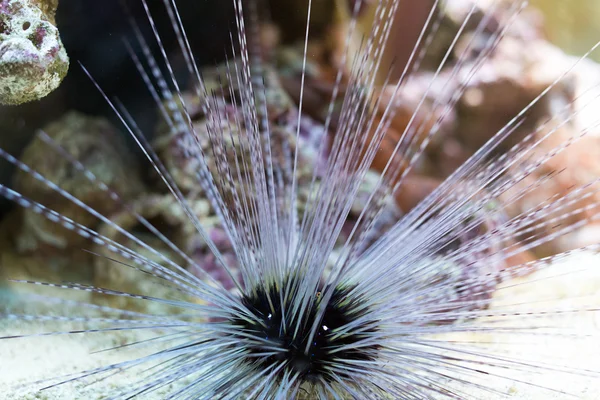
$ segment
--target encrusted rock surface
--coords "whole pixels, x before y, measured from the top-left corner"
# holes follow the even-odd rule
[[[144,219],[161,233],[169,241],[191,258],[197,265],[201,265],[213,278],[225,281],[222,268],[217,267],[213,257],[211,265],[207,257],[208,250],[199,236],[193,223],[171,194],[145,193],[130,203],[127,208],[119,211],[110,216],[110,221],[128,232],[160,254],[158,254],[124,235],[112,224],[103,223],[98,229],[100,234],[123,245],[141,255],[148,260],[169,269],[175,269],[165,258],[194,273],[194,268],[175,250],[149,230],[136,215]],[[168,296],[172,289],[159,279],[155,279],[149,274],[140,279],[141,273],[136,268],[135,262],[108,250],[106,246],[96,245],[93,251],[101,256],[94,257],[94,285],[128,291],[132,293],[150,293],[157,297]],[[189,199],[188,204],[190,209],[202,223],[204,227],[213,238],[218,236],[218,218],[210,213],[210,206],[205,199]],[[149,305],[146,301],[142,306],[139,300],[117,296],[109,296],[106,300],[114,306],[126,308],[142,308]],[[221,246],[217,243],[218,248],[229,259],[233,258],[231,254],[227,255],[227,245]],[[143,269],[148,270],[147,263]]]
[[[137,169],[114,127],[104,119],[91,117],[71,111],[61,119],[46,126],[44,132],[63,148],[69,154],[125,200],[133,198],[140,193],[143,187]],[[20,160],[51,181],[103,215],[109,215],[119,209],[120,204],[109,199],[109,195],[88,181],[84,174],[73,167],[66,156],[48,145],[38,135],[24,152]],[[32,211],[25,209],[22,213],[22,219],[14,238],[16,250],[22,253],[35,253],[41,256],[59,252],[66,253],[65,249],[80,249],[80,245],[86,241],[74,232],[70,231]],[[15,188],[28,198],[42,203],[48,207],[92,229],[98,224],[98,219],[28,174],[18,171],[15,177]]]
[[[45,96],[57,88],[68,71],[69,61],[66,51],[61,41],[58,29],[55,24],[54,16],[58,5],[58,0],[0,0],[0,103],[8,105],[15,105],[39,99]]]

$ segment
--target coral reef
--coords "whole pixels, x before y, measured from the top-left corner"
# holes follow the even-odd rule
[[[66,74],[69,66],[69,59],[60,38],[59,31],[55,24],[54,16],[59,0],[0,0],[0,103],[8,105],[15,105],[39,99],[45,96],[58,87]]]

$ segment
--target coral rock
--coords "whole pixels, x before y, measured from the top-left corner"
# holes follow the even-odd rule
[[[60,120],[45,127],[45,132],[69,154],[83,165],[125,201],[134,198],[143,188],[138,172],[131,160],[124,145],[120,140],[119,134],[107,121],[73,112],[68,114]],[[109,199],[109,195],[93,184],[69,162],[68,158],[45,143],[38,136],[24,151],[21,160],[35,170],[40,171],[48,179],[103,215],[110,215],[122,206],[118,203]],[[38,214],[30,210],[24,210],[21,225],[15,236],[15,247],[20,253],[34,252],[46,255],[67,249],[80,252],[81,243],[85,243],[85,239]],[[96,218],[31,176],[19,170],[15,177],[15,188],[26,196],[36,201],[40,201],[59,213],[93,229],[99,223]]]
[[[136,215],[142,218],[163,234],[166,239],[176,246],[215,279],[220,280],[222,269],[213,264],[209,265],[205,256],[209,251],[199,235],[194,224],[171,194],[144,194],[130,204],[129,208],[110,215],[111,222],[119,226],[159,253],[154,252],[122,234],[114,225],[103,223],[98,228],[100,234],[125,246],[150,261],[168,269],[174,269],[167,259],[184,268],[188,268],[195,273],[195,268],[184,259],[181,254],[152,233]],[[136,269],[135,261],[129,260],[108,250],[105,246],[97,245],[93,250],[101,256],[94,258],[94,284],[100,287],[109,287],[134,293],[152,293],[156,297],[160,293],[167,298],[173,289],[163,281],[148,274],[146,279],[139,279],[139,273]],[[187,199],[190,209],[201,222],[209,235],[214,236],[214,231],[218,229],[218,220],[214,215],[210,215],[210,207],[207,201],[202,199]],[[108,300],[112,306],[140,308],[142,304],[137,300],[125,297],[111,296]],[[232,253],[231,247],[221,246],[217,243],[220,251],[229,258],[228,252]],[[126,268],[121,263],[132,266],[132,268]],[[144,270],[148,270],[147,264]]]
[[[54,16],[59,0],[0,0],[0,103],[10,105],[20,104],[42,98],[58,87],[66,74],[69,66],[69,59],[60,38],[59,33],[54,21]]]

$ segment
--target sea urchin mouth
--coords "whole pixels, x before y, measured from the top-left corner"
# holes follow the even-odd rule
[[[341,378],[350,378],[339,370],[355,361],[373,361],[379,346],[365,343],[377,330],[377,320],[368,317],[369,310],[361,296],[357,295],[354,286],[340,287],[335,289],[319,321],[317,330],[309,347],[308,343],[315,320],[318,316],[323,297],[319,291],[315,295],[315,299],[301,318],[292,316],[293,301],[283,300],[278,286],[273,284],[253,290],[250,295],[243,296],[241,301],[258,319],[253,321],[234,317],[232,321],[238,329],[239,345],[247,349],[247,364],[264,368],[283,366],[280,370],[279,376],[297,376],[301,382],[333,381],[334,376]]]

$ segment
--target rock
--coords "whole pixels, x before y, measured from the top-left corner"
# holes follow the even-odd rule
[[[136,166],[123,143],[117,131],[104,119],[90,117],[71,111],[59,120],[46,126],[44,131],[70,155],[80,162],[102,182],[119,194],[124,201],[134,198],[144,189],[142,184]],[[119,204],[109,199],[108,195],[94,185],[81,173],[74,168],[65,156],[49,147],[38,135],[24,152],[20,160],[42,174],[51,181],[103,215],[109,215],[120,208]],[[16,210],[22,213],[22,221],[14,236],[16,251],[23,253],[36,253],[41,256],[66,250],[79,251],[82,243],[86,243],[86,239],[30,210]],[[98,225],[98,219],[19,169],[15,175],[15,188],[25,196],[42,203],[52,209],[80,223],[93,229]]]
[[[410,177],[397,194],[397,201],[405,211],[413,207],[435,186],[434,181],[446,178],[574,64],[579,58],[569,56],[545,40],[539,14],[532,10],[524,10],[514,19],[510,13],[516,9],[514,3],[508,2],[445,1],[439,10],[440,27],[419,70],[409,78],[398,93],[392,94],[393,86],[384,87],[378,112],[379,119],[390,100],[395,102],[397,110],[373,163],[373,167],[381,172],[399,141],[404,141],[392,163],[402,168],[435,126],[435,132],[424,152],[413,166]],[[523,118],[510,136],[498,145],[488,159],[499,157],[534,131],[536,141],[558,127],[549,138],[536,145],[536,150],[530,154],[534,161],[589,128],[593,128],[562,152],[549,159],[515,189],[531,185],[547,175],[563,171],[544,184],[508,205],[507,215],[514,217],[549,199],[553,195],[565,195],[595,179],[600,173],[600,137],[597,114],[600,68],[594,61],[583,60],[524,114]],[[588,229],[586,234],[574,232],[552,240],[536,249],[537,255],[545,255],[588,244],[598,237],[595,229]],[[566,215],[561,227],[592,218],[597,209],[591,207],[600,200],[600,196],[594,194],[571,205],[570,210],[579,207],[588,207],[586,211]],[[510,20],[510,25],[484,62],[475,71],[479,57],[494,37],[494,33]],[[432,72],[443,58],[465,19],[476,3],[471,17],[437,77]],[[558,229],[550,223],[532,232],[545,238]],[[508,174],[517,174],[527,166],[525,158],[512,167]],[[407,138],[417,132],[414,143],[408,148],[405,129],[411,123]],[[456,104],[449,107],[453,95],[458,95]],[[519,257],[511,257],[510,264],[519,263]],[[549,221],[552,216],[542,216],[540,222]],[[543,126],[550,118],[556,118],[553,123]],[[522,258],[528,259],[532,256],[525,251]],[[569,122],[557,127],[566,118],[570,118]],[[486,17],[487,25],[478,28]],[[503,199],[515,193],[512,189]]]
[[[30,142],[35,134],[36,130],[60,116],[65,112],[64,92],[57,90],[55,92],[39,101],[27,103],[19,106],[0,106],[0,148],[13,155],[19,155]],[[4,162],[0,162],[0,183],[6,185],[10,184],[14,170],[13,166]],[[9,210],[12,203],[2,199],[0,202],[0,216],[4,215],[4,212]]]
[[[534,231],[544,237],[570,225],[588,221],[584,227],[560,236],[538,247],[535,251],[540,257],[598,242],[600,237],[595,222],[598,211],[596,206],[600,200],[596,182],[600,172],[600,133],[597,110],[599,102],[600,65],[590,60],[583,60],[563,79],[563,83],[548,93],[543,103],[547,114],[538,117],[534,131],[536,140],[541,141],[533,153],[535,157],[541,157],[553,151],[564,143],[570,144],[563,151],[559,152],[538,168],[519,187],[529,185],[549,174],[558,174],[535,190],[510,206],[509,211],[513,216],[522,213],[546,201],[552,196],[559,195],[564,196],[583,186],[593,183],[584,193],[580,193],[572,204],[562,210],[559,215],[553,214],[542,217],[542,221],[548,221],[558,216],[562,217],[560,224],[550,223]],[[528,81],[539,87],[548,86],[579,60],[578,58],[569,56],[550,44],[546,44],[535,53],[535,60],[529,71]],[[513,171],[523,167],[517,164]]]
[[[245,132],[240,132],[237,126],[238,122],[244,120],[243,110],[229,96],[229,84],[222,70],[213,70],[207,69],[203,73],[208,90],[224,96],[225,100],[214,102],[212,106],[220,111],[222,116],[218,129],[224,132],[222,136],[218,134],[214,140],[222,140],[226,151],[225,158],[221,159],[214,153],[210,138],[212,124],[203,113],[198,98],[191,93],[184,93],[183,98],[192,120],[197,141],[184,132],[172,134],[164,122],[158,125],[154,146],[159,156],[181,190],[193,198],[203,193],[197,176],[200,166],[199,143],[214,181],[221,184],[221,175],[218,168],[225,168],[221,161],[226,160],[231,168],[235,168],[236,157],[244,175],[244,165],[248,165],[251,156],[248,141],[244,139]],[[298,113],[291,98],[280,85],[271,68],[266,66],[266,99],[271,127],[270,146],[272,150],[274,169],[284,172],[281,177],[283,185],[291,185],[291,172],[296,139]],[[323,137],[323,126],[304,114],[300,122],[298,175],[298,187],[309,186],[312,176],[314,162],[322,165],[328,152],[323,153],[320,160],[318,149],[322,141],[328,139]],[[236,177],[234,184],[239,192],[250,196]],[[240,96],[235,82],[230,84],[235,97]],[[165,190],[164,184],[158,183],[157,190]],[[300,190],[298,195],[301,203],[303,194]]]
[[[15,290],[33,290],[32,285],[11,282],[8,280],[30,280],[46,282],[56,282],[67,281],[83,283],[92,283],[93,271],[92,267],[93,255],[78,249],[64,253],[32,253],[24,254],[19,252],[15,245],[14,235],[21,229],[22,223],[21,213],[13,213],[0,222],[0,288],[7,286]]]
[[[216,279],[221,280],[227,286],[226,277],[222,277],[223,269],[217,266],[214,260],[209,265],[207,258],[209,251],[197,232],[194,225],[171,194],[155,194],[150,193],[141,196],[131,203],[130,209],[119,211],[110,216],[110,220],[183,268],[196,272],[180,255],[157,237],[134,216],[131,210],[144,218],[168,239]],[[173,289],[164,286],[165,281],[146,275],[145,279],[140,279],[141,273],[133,267],[139,267],[131,260],[108,250],[105,246],[97,245],[94,250],[99,256],[94,258],[94,282],[96,286],[127,291],[131,293],[144,294],[150,293],[154,296],[166,298],[172,295]],[[120,233],[115,227],[103,222],[98,229],[101,234],[125,246],[149,260],[172,270],[176,269],[158,255]],[[211,236],[217,235],[218,220],[210,211],[210,206],[205,199],[188,199],[189,206]],[[125,297],[111,296],[107,299],[112,305],[124,308],[140,308],[141,301]],[[228,244],[216,243],[225,256],[231,252],[231,248]],[[153,307],[149,303],[143,305]],[[228,259],[233,258],[229,254]]]
[[[54,17],[59,0],[0,0],[0,103],[8,105],[14,105],[37,100],[44,97],[58,87],[68,71],[69,61],[66,51],[61,41],[58,29],[55,25]]]

